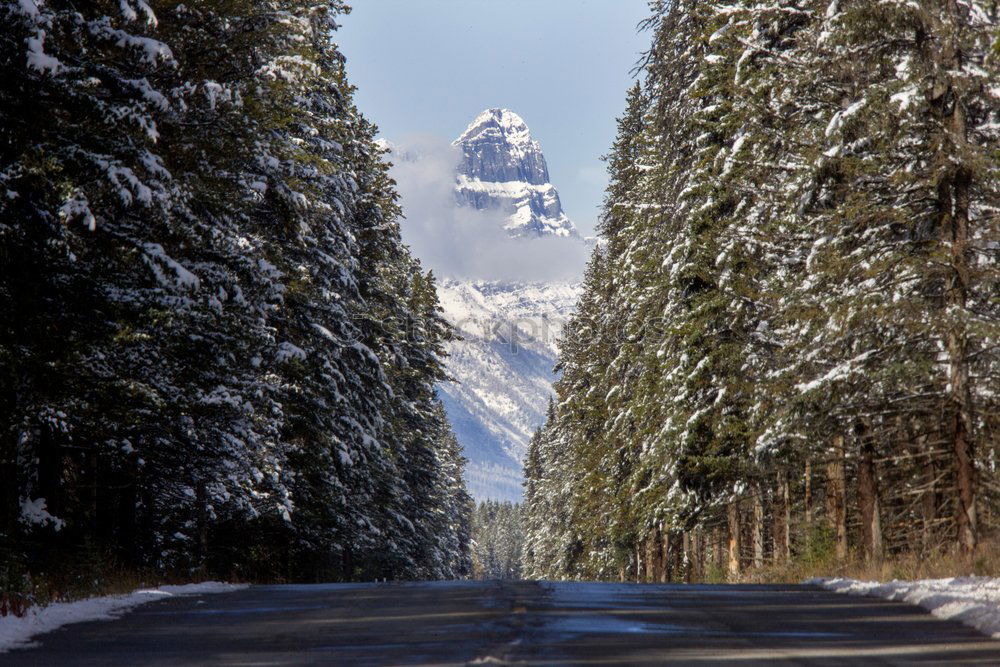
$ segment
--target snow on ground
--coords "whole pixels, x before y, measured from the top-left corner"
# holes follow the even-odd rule
[[[844,578],[821,578],[808,580],[804,583],[817,585],[836,592],[908,602],[924,608],[939,618],[956,620],[996,639],[1000,639],[1000,578],[980,577],[957,577],[948,579],[905,581],[896,580],[886,583],[861,581]]]
[[[128,594],[91,598],[70,602],[51,604],[45,607],[31,608],[25,617],[19,618],[12,616],[0,617],[0,654],[15,648],[23,648],[33,645],[32,638],[70,624],[91,621],[116,619],[132,609],[143,604],[168,597],[230,592],[242,589],[247,586],[212,582],[175,586],[162,586],[155,589],[139,590]]]

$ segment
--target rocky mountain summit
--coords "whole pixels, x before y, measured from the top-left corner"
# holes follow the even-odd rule
[[[483,111],[452,144],[462,150],[463,158],[457,174],[456,195],[459,204],[481,210],[499,209],[507,215],[505,227],[512,236],[523,237],[548,236],[579,237],[576,228],[563,211],[557,190],[549,181],[547,164],[539,143],[532,138],[530,131],[521,117],[508,109],[492,108]]]

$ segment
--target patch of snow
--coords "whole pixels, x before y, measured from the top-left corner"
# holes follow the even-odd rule
[[[89,203],[85,195],[82,191],[77,191],[72,198],[68,200],[60,207],[59,212],[60,218],[66,221],[81,219],[90,232],[96,231],[96,219],[89,207]]]
[[[898,105],[901,111],[905,111],[911,107],[917,104],[919,92],[915,86],[911,86],[891,96],[890,100]]]
[[[153,271],[159,283],[163,285],[175,284],[180,287],[196,291],[200,288],[200,279],[182,265],[167,254],[161,245],[147,242],[144,246],[147,264]],[[174,274],[173,280],[168,280],[160,265],[161,263],[171,269]]]
[[[33,500],[29,499],[22,499],[21,504],[21,521],[29,525],[47,526],[51,524],[56,532],[60,530],[66,525],[64,521],[52,515],[47,511],[45,498],[38,498]]]
[[[19,0],[18,7],[21,14],[29,18],[34,19],[39,18],[39,10],[37,2],[34,0]]]
[[[306,352],[291,342],[286,341],[279,344],[275,357],[275,362],[280,364],[292,359],[305,360],[307,356]]]
[[[907,602],[921,607],[940,618],[958,621],[996,639],[1000,639],[1000,578],[982,577],[957,577],[945,579],[906,581],[894,580],[888,583],[855,580],[847,578],[820,578],[807,580],[805,583],[819,586],[835,592]]]
[[[44,42],[46,35],[45,30],[39,30],[35,37],[26,39],[26,43],[28,48],[27,57],[27,63],[28,67],[42,73],[48,72],[53,75],[59,74],[64,68],[63,64],[56,58],[45,53],[44,50]]]
[[[72,602],[56,603],[40,608],[31,608],[24,618],[9,616],[0,618],[0,654],[16,648],[26,648],[34,645],[33,638],[69,624],[118,618],[134,608],[146,603],[170,597],[232,592],[243,589],[248,586],[213,582],[173,586],[162,586],[155,589],[139,590],[128,594],[91,598]]]

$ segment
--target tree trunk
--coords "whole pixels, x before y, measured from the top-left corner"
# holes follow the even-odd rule
[[[805,464],[804,481],[804,516],[807,534],[811,527],[812,519],[812,495],[811,491],[812,473],[811,462],[807,460]]]
[[[699,582],[704,580],[704,542],[703,529],[699,526],[694,528],[693,533],[693,556],[692,579]]]
[[[828,517],[835,535],[836,555],[838,562],[844,562],[847,558],[846,504],[845,493],[844,450],[844,439],[841,435],[834,438],[833,446],[832,459],[827,465],[827,483],[826,496]]]
[[[935,523],[937,519],[937,473],[933,456],[926,442],[926,436],[920,436],[917,442],[919,450],[922,454],[923,461],[922,466],[924,490],[921,495],[921,532],[920,536],[921,546],[921,552],[926,555],[935,550]]]
[[[353,552],[350,546],[346,546],[342,554],[343,581],[354,581],[354,557]]]
[[[198,482],[196,490],[197,516],[197,560],[196,565],[197,569],[203,571],[207,570],[208,548],[208,497],[206,484],[203,482]]]
[[[683,582],[685,575],[685,556],[682,533],[676,532],[672,536],[671,545],[674,555],[672,566],[672,574],[671,581]]]
[[[652,550],[652,581],[657,582],[662,581],[663,559],[663,551],[662,526],[658,524],[651,538],[650,547]]]
[[[764,563],[764,509],[762,495],[762,490],[760,485],[756,485],[753,495],[753,507],[751,532],[753,552],[753,568],[761,568]]]
[[[42,424],[38,430],[38,446],[35,453],[36,463],[36,479],[37,485],[35,489],[34,498],[44,498],[46,505],[46,509],[51,515],[59,517],[65,514],[62,501],[63,495],[64,465],[61,436],[57,437],[53,427],[48,424]]]
[[[883,557],[883,541],[877,473],[874,461],[875,455],[873,437],[867,424],[859,422],[855,428],[859,449],[858,480],[858,494],[861,519],[862,551],[866,560],[879,562]]]
[[[690,583],[691,579],[691,546],[690,531],[685,530],[682,534],[682,578],[685,583]]]
[[[666,583],[670,581],[670,573],[669,560],[670,556],[669,537],[669,532],[665,530],[662,530],[661,535],[662,569],[660,579],[661,583]]]
[[[773,561],[775,565],[786,565],[790,558],[790,496],[788,470],[778,470],[777,476],[776,495],[772,510],[773,520]]]
[[[722,529],[718,526],[713,528],[712,537],[712,552],[713,562],[717,576],[723,572],[725,567],[725,553],[726,549],[724,544],[725,540]]]
[[[970,195],[972,176],[968,166],[962,160],[968,133],[962,92],[954,89],[950,80],[951,72],[960,71],[964,65],[961,50],[954,36],[964,21],[956,0],[948,0],[947,7],[950,33],[937,53],[939,60],[937,65],[943,85],[935,88],[931,107],[941,117],[946,139],[941,161],[953,163],[949,179],[943,179],[939,187],[939,205],[942,241],[950,251],[950,272],[946,295],[947,309],[950,313],[946,342],[949,366],[948,400],[950,437],[956,471],[955,520],[959,547],[964,554],[972,554],[977,544],[975,456],[972,425],[972,405],[969,381],[968,354],[968,335],[966,321],[970,273],[969,250],[969,223]]]
[[[104,530],[111,528],[110,521],[100,521],[98,516],[99,496],[99,482],[100,477],[98,452],[92,445],[87,452],[86,459],[86,465],[88,482],[84,491],[86,507],[86,524],[89,535],[100,539],[105,537]]]
[[[731,579],[737,579],[740,573],[740,529],[738,501],[731,501],[727,506],[728,540],[728,572]]]

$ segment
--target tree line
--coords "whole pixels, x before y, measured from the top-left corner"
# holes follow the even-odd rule
[[[712,571],[735,579],[748,567],[787,564],[826,543],[839,562],[952,551],[969,556],[996,535],[1000,433],[1000,37],[997,2],[985,0],[783,0],[727,2],[676,0],[654,2],[646,26],[652,37],[607,162],[610,178],[595,250],[586,271],[584,294],[562,342],[556,398],[526,457],[526,574],[533,577],[659,580],[705,577]]]
[[[376,129],[355,107],[343,57],[333,40],[338,15],[349,10],[340,0],[236,0],[200,2],[109,0],[82,3],[22,0],[0,3],[0,549],[0,588],[17,591],[32,575],[65,573],[82,553],[102,567],[124,567],[190,576],[191,572],[246,579],[332,580],[453,577],[468,574],[471,501],[463,483],[464,460],[434,390],[443,377],[443,345],[453,334],[439,312],[433,275],[423,270],[400,240],[398,199],[374,136]]]
[[[524,535],[524,508],[523,504],[507,501],[485,500],[478,503],[473,514],[472,523],[472,577],[480,580],[521,579],[523,574],[521,561],[523,553]]]

